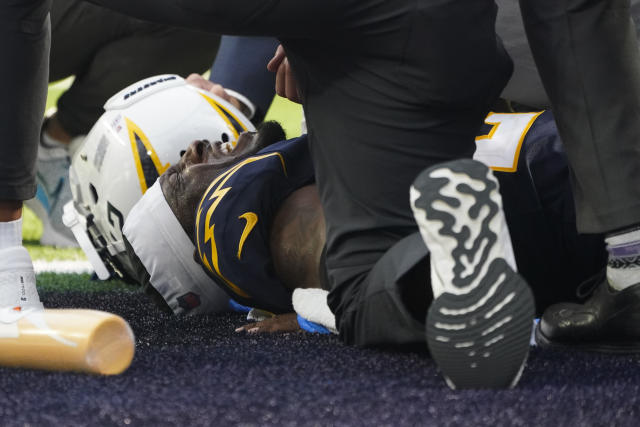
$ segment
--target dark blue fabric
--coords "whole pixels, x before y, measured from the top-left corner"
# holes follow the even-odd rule
[[[247,97],[257,109],[256,114],[260,120],[264,117],[275,95],[275,75],[267,70],[266,65],[274,54],[279,42],[275,38],[263,37],[223,36],[215,60],[211,69],[210,80],[235,91]]]
[[[270,254],[269,230],[274,217],[282,201],[294,190],[313,182],[314,174],[309,153],[306,136],[276,143],[237,164],[214,180],[205,193],[197,210],[196,223],[196,246],[204,269],[233,299],[244,305],[279,313],[293,311],[291,300],[291,290],[285,287],[276,276]]]

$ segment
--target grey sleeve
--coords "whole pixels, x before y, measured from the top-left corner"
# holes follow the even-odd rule
[[[532,107],[545,108],[549,106],[549,101],[538,73],[526,36],[520,11],[519,2],[512,0],[496,0],[498,7],[498,14],[496,22],[496,30],[514,63],[514,73],[501,95],[502,98]]]
[[[513,101],[532,107],[543,108],[549,108],[549,100],[542,83],[527,40],[520,11],[519,2],[512,0],[495,0],[499,8],[496,24],[496,30],[514,63],[514,71],[512,77],[503,91],[501,97]],[[631,0],[631,10],[636,29],[636,34],[640,36],[640,0]]]

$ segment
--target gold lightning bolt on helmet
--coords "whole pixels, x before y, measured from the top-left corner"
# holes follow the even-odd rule
[[[176,75],[159,75],[142,80],[122,90],[107,101],[104,107],[105,112],[93,127],[72,159],[70,178],[73,200],[65,206],[63,220],[72,231],[101,280],[112,276],[127,279],[131,270],[125,250],[122,234],[123,223],[132,207],[165,170],[178,161],[186,148],[194,140],[222,141],[234,147],[240,132],[255,130],[248,118],[228,102],[208,92],[195,88]]]

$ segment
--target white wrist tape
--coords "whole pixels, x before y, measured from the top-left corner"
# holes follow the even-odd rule
[[[292,301],[294,309],[298,315],[309,321],[319,324],[325,327],[333,333],[337,334],[338,332],[336,328],[335,317],[331,311],[327,304],[327,299],[328,291],[322,289],[312,288],[306,289],[298,288],[293,291]]]

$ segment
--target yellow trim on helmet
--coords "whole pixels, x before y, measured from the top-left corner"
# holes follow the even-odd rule
[[[238,124],[241,128],[243,132],[248,130],[241,120],[227,108],[208,96],[200,92],[199,92],[202,97],[211,105],[227,124],[228,128],[230,129],[233,134],[232,144],[234,148],[236,146],[239,133],[236,128],[231,122],[225,113],[232,117]]]
[[[137,146],[136,133],[147,150],[147,154],[150,156],[158,174],[158,176],[162,175],[171,165],[168,163],[163,165],[157,153],[147,137],[141,129],[131,120],[125,117],[125,122],[127,126],[129,136],[133,154],[134,161],[139,180],[142,193],[144,194],[148,189],[142,166],[140,157]]]

